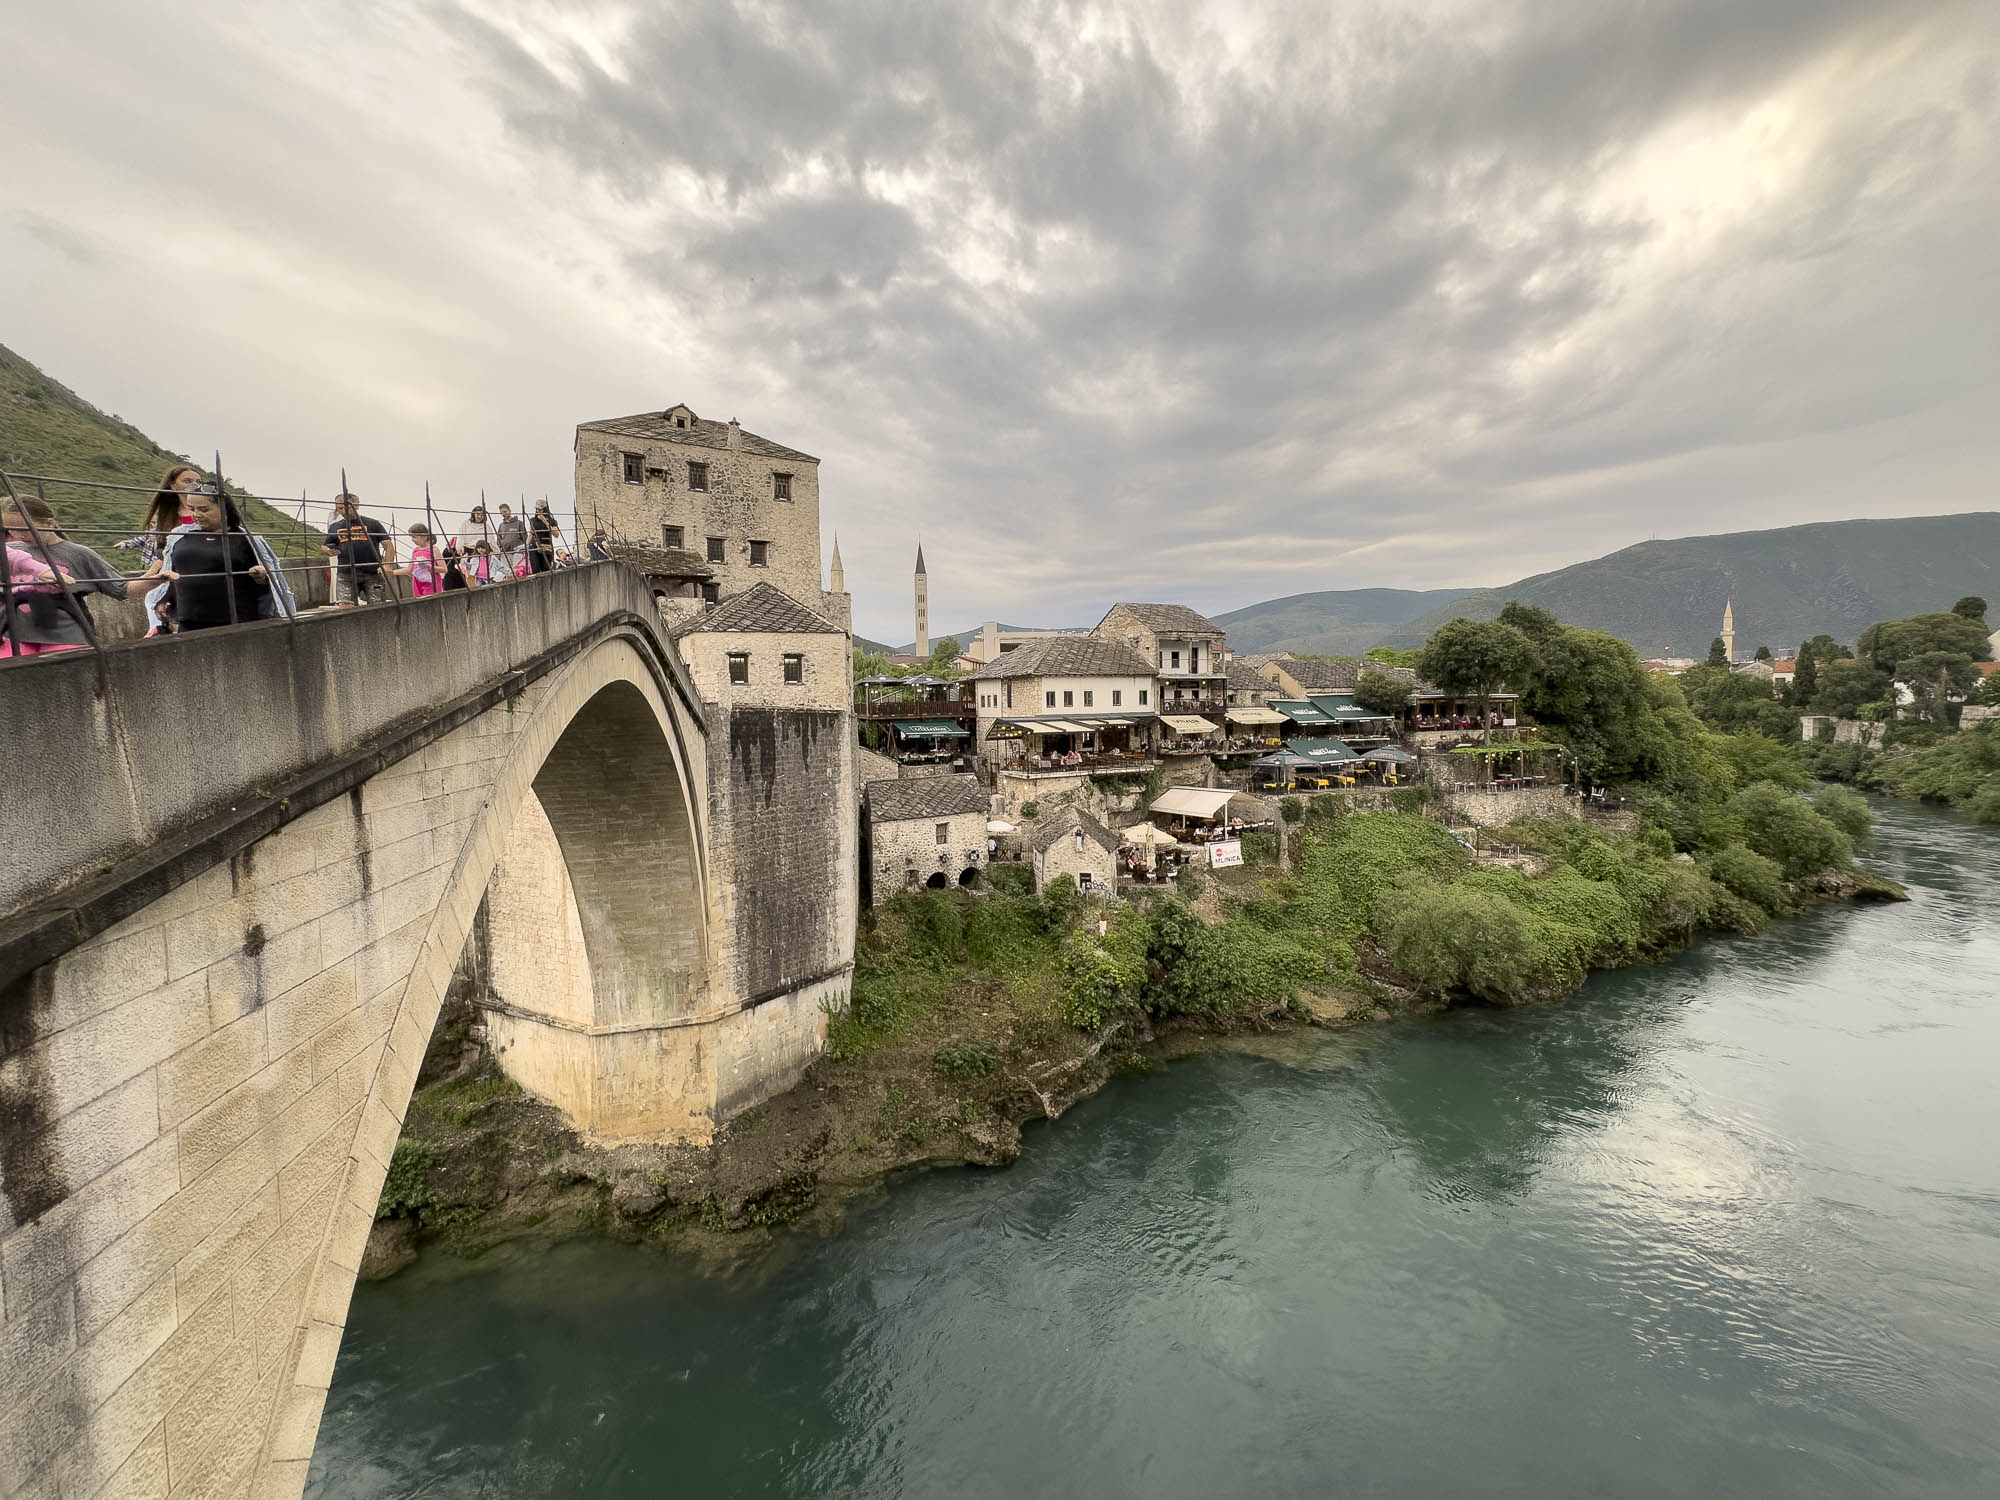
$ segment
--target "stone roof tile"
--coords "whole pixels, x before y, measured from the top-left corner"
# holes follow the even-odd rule
[[[1046,676],[1096,676],[1155,677],[1156,668],[1142,656],[1122,644],[1087,635],[1053,635],[1029,641],[981,666],[972,676],[977,680]]]
[[[1113,610],[1122,608],[1155,633],[1224,634],[1223,628],[1188,607],[1175,604],[1121,602],[1112,606]]]
[[[678,636],[696,633],[843,634],[845,632],[770,584],[762,581],[698,614],[674,633]]]
[[[1070,805],[1038,825],[1031,842],[1036,851],[1045,851],[1062,839],[1071,836],[1080,827],[1088,838],[1115,855],[1123,840],[1086,811]]]
[[[686,428],[675,426],[668,416],[668,411],[643,412],[629,416],[594,420],[579,424],[579,430],[599,431],[645,440],[665,441],[715,449],[728,449],[729,423],[690,416]],[[740,430],[738,451],[758,456],[814,463],[819,461],[813,456],[784,446],[746,430]]]
[[[986,814],[991,808],[990,797],[976,775],[956,772],[947,776],[873,781],[867,784],[865,796],[871,822],[934,820],[974,813]]]

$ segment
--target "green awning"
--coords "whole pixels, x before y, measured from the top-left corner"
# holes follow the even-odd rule
[[[969,731],[953,721],[940,719],[899,719],[893,721],[896,730],[905,737],[969,737]]]
[[[1340,739],[1295,739],[1285,746],[1290,752],[1308,757],[1316,764],[1339,763],[1361,759],[1357,753]]]
[[[1331,717],[1310,702],[1299,700],[1272,700],[1268,706],[1282,714],[1293,722],[1303,726],[1324,726],[1334,722]]]
[[[1356,705],[1344,695],[1317,695],[1310,695],[1310,703],[1331,720],[1337,722],[1349,722],[1363,720],[1387,720],[1390,716],[1373,713]]]

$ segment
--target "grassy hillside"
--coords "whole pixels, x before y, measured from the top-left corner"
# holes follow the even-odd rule
[[[186,457],[164,448],[129,423],[99,410],[13,352],[0,345],[0,470],[64,478],[89,479],[115,485],[153,486],[169,464]],[[137,568],[139,555],[108,550],[110,541],[137,532],[150,496],[49,484],[45,496],[74,537],[116,561]],[[295,552],[296,521],[266,505],[250,502],[251,526],[266,533],[281,552]],[[193,458],[205,468],[213,459]]]
[[[1823,631],[1849,643],[1870,623],[1948,607],[1968,593],[2000,600],[2000,512],[1963,515],[1818,523],[1772,530],[1649,542],[1498,589],[1474,591],[1409,621],[1383,638],[1385,645],[1414,646],[1455,616],[1490,620],[1510,599],[1541,606],[1570,623],[1619,635],[1645,655],[1701,656],[1718,632],[1725,602],[1733,599],[1737,651],[1747,657],[1761,644],[1779,652]]]
[[[1303,654],[1357,654],[1383,641],[1390,632],[1423,614],[1464,596],[1465,589],[1415,590],[1373,588],[1300,594],[1258,604],[1212,617],[1228,631],[1230,648],[1240,653],[1287,650]]]

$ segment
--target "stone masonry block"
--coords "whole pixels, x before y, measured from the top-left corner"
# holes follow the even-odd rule
[[[269,1449],[271,1457],[278,1461],[311,1459],[326,1394],[324,1387],[315,1387],[308,1381],[281,1394],[271,1431]],[[336,1351],[339,1330],[334,1330]]]
[[[309,1474],[309,1460],[274,1460],[268,1461],[258,1476],[250,1500],[300,1500]]]
[[[110,1399],[176,1331],[178,1324],[173,1278],[170,1273],[146,1288],[82,1348],[77,1363],[78,1388],[86,1408],[94,1409]]]
[[[75,1392],[74,1370],[65,1366],[0,1419],[0,1493],[12,1497],[29,1491],[30,1483],[71,1438],[81,1402]],[[35,1486],[44,1494],[56,1493],[44,1483]]]
[[[276,1059],[297,1048],[334,1021],[358,1009],[360,991],[357,984],[358,960],[351,960],[315,973],[305,982],[271,1000],[266,1010],[270,1054]]]
[[[334,1175],[345,1167],[364,1106],[357,1103],[332,1126],[283,1168],[279,1177],[280,1207],[282,1218],[289,1221],[303,1212],[318,1212],[323,1220],[327,1205],[339,1189]]]
[[[0,1239],[0,1282],[4,1282],[8,1330],[27,1311],[58,1290],[74,1273],[169,1201],[179,1188],[178,1149],[175,1140],[163,1137],[69,1197],[33,1222]]]
[[[208,1002],[211,1019],[220,1026],[247,1014],[310,979],[324,968],[319,923],[315,921],[267,938],[259,932],[255,942],[215,963],[207,970]]]
[[[16,1145],[24,1153],[17,1161],[38,1155],[60,1162],[63,1179],[72,1194],[158,1138],[156,1075],[150,1072],[138,1075],[63,1117],[51,1129],[31,1135],[16,1127]]]
[[[142,1442],[96,1494],[92,1500],[163,1500],[169,1494],[164,1422]]]
[[[163,1130],[171,1128],[262,1069],[266,1062],[266,1015],[259,1010],[226,1025],[158,1066],[158,1127]]]
[[[45,1297],[0,1329],[0,1418],[8,1412],[68,1360],[77,1347],[73,1299],[66,1297]]]
[[[310,1055],[300,1050],[283,1054],[179,1126],[182,1180],[190,1183],[242,1143],[272,1129],[281,1115],[312,1088]]]
[[[258,1363],[246,1337],[218,1350],[220,1356],[201,1373],[167,1413],[165,1422],[170,1480],[175,1491],[191,1486],[205,1466],[200,1463],[234,1426],[240,1424],[257,1395]]]
[[[219,1356],[231,1338],[230,1307],[227,1299],[217,1299],[179,1327],[92,1415],[84,1441],[73,1444],[56,1465],[63,1494],[91,1495],[145,1443],[160,1433],[168,1408],[195,1377]]]
[[[330,1385],[341,1342],[342,1328],[337,1325],[308,1323],[297,1367],[296,1382],[300,1387],[313,1388],[324,1392]]]
[[[247,1260],[275,1235],[281,1225],[278,1182],[273,1180],[260,1189],[247,1205],[177,1263],[174,1274],[177,1317],[184,1321],[230,1284]]]
[[[127,934],[99,946],[76,950],[55,961],[49,1006],[38,1019],[38,1027],[44,1034],[62,1029],[149,992],[163,988],[167,982],[166,940],[164,927]]]
[[[58,1032],[0,1060],[0,1096],[39,1098],[57,1121],[204,1037],[210,1029],[202,979],[194,979],[155,990]]]

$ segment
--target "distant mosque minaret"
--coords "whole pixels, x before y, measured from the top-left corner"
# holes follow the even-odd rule
[[[829,592],[835,594],[844,593],[844,569],[841,557],[836,533],[834,539],[829,568]]]
[[[928,586],[926,569],[920,541],[916,557],[914,577],[915,617],[915,635],[914,654],[920,657],[927,657],[931,652],[928,618]]]
[[[1727,658],[1732,664],[1735,660],[1735,633],[1733,621],[1733,600],[1726,600],[1720,635]]]

